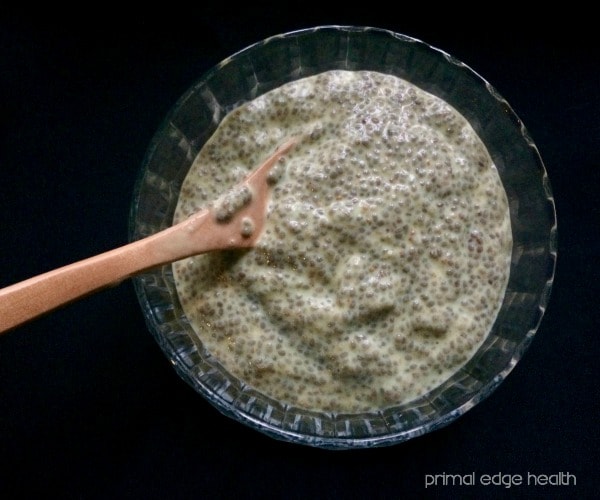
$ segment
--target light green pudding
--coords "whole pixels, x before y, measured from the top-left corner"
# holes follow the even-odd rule
[[[283,85],[243,105],[227,115],[196,158],[182,186],[174,222],[178,222],[219,197],[290,137],[303,136],[299,144],[281,160],[272,190],[265,230],[255,249],[207,253],[175,263],[173,269],[179,297],[185,313],[203,345],[230,373],[271,398],[305,409],[341,412],[368,411],[402,403],[423,395],[449,378],[473,356],[490,330],[501,305],[509,275],[512,241],[508,200],[497,171],[483,143],[463,116],[445,102],[397,77],[375,72],[330,71]]]

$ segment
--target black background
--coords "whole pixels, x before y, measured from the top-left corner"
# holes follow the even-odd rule
[[[329,16],[307,4],[244,8],[225,5],[190,7],[174,4],[130,14],[104,6],[66,13],[3,9],[0,15],[0,287],[126,243],[132,190],[149,141],[178,97],[207,70],[229,55],[270,35],[325,24],[373,25],[416,37],[455,56],[490,81],[515,109],[539,147],[553,185],[559,221],[559,257],[553,293],[541,326],[524,358],[493,395],[446,428],[397,446],[368,450],[326,451],[275,441],[224,417],[179,379],[146,329],[131,281],[82,300],[0,337],[0,499],[42,496],[53,498],[305,498],[502,497],[507,496],[591,498],[600,486],[596,473],[599,465],[598,313],[598,190],[600,178],[600,54],[586,25],[592,14],[559,12],[554,21],[527,19],[519,9],[497,14],[441,12],[428,5],[406,16],[380,8],[341,9]],[[577,486],[468,487],[450,486],[424,487],[426,474],[553,474],[563,471],[576,476]]]

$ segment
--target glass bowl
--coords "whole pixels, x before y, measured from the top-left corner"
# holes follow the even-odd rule
[[[552,285],[556,260],[556,213],[549,180],[538,151],[523,124],[508,104],[489,83],[467,66],[446,53],[419,40],[386,30],[368,27],[322,26],[273,36],[236,53],[209,71],[182,96],[169,113],[150,144],[136,185],[130,217],[130,240],[148,236],[171,225],[181,185],[195,157],[227,113],[241,104],[285,83],[331,69],[372,70],[396,75],[447,101],[466,117],[487,147],[495,163],[508,196],[513,236],[513,249],[509,280],[503,303],[490,333],[473,358],[447,381],[424,396],[405,404],[365,413],[349,414],[308,411],[282,404],[254,390],[225,371],[198,340],[181,307],[176,290],[171,265],[151,271],[134,278],[135,287],[149,330],[180,376],[225,415],[277,439],[328,449],[352,449],[397,444],[449,424],[492,393],[520,360],[535,334],[546,308]]]

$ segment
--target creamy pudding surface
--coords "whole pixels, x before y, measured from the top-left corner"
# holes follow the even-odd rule
[[[473,356],[491,329],[503,299],[509,273],[512,245],[510,218],[506,194],[489,153],[465,118],[446,102],[396,77],[375,72],[334,70],[288,83],[238,107],[226,116],[193,163],[181,190],[173,222],[178,222],[220,197],[290,137],[301,136],[300,142],[275,167],[266,227],[255,249],[208,253],[173,263],[174,278],[183,310],[205,348],[235,377],[275,400],[305,409],[332,412],[362,412],[401,404],[423,395],[449,378]]]

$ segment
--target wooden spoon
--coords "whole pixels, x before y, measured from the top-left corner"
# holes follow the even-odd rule
[[[269,189],[268,174],[274,164],[296,144],[297,140],[293,138],[281,146],[242,182],[213,205],[198,212],[180,223],[146,238],[31,278],[0,290],[0,334],[75,300],[110,286],[117,285],[125,279],[149,269],[202,253],[215,250],[253,247],[260,237],[266,217]]]

